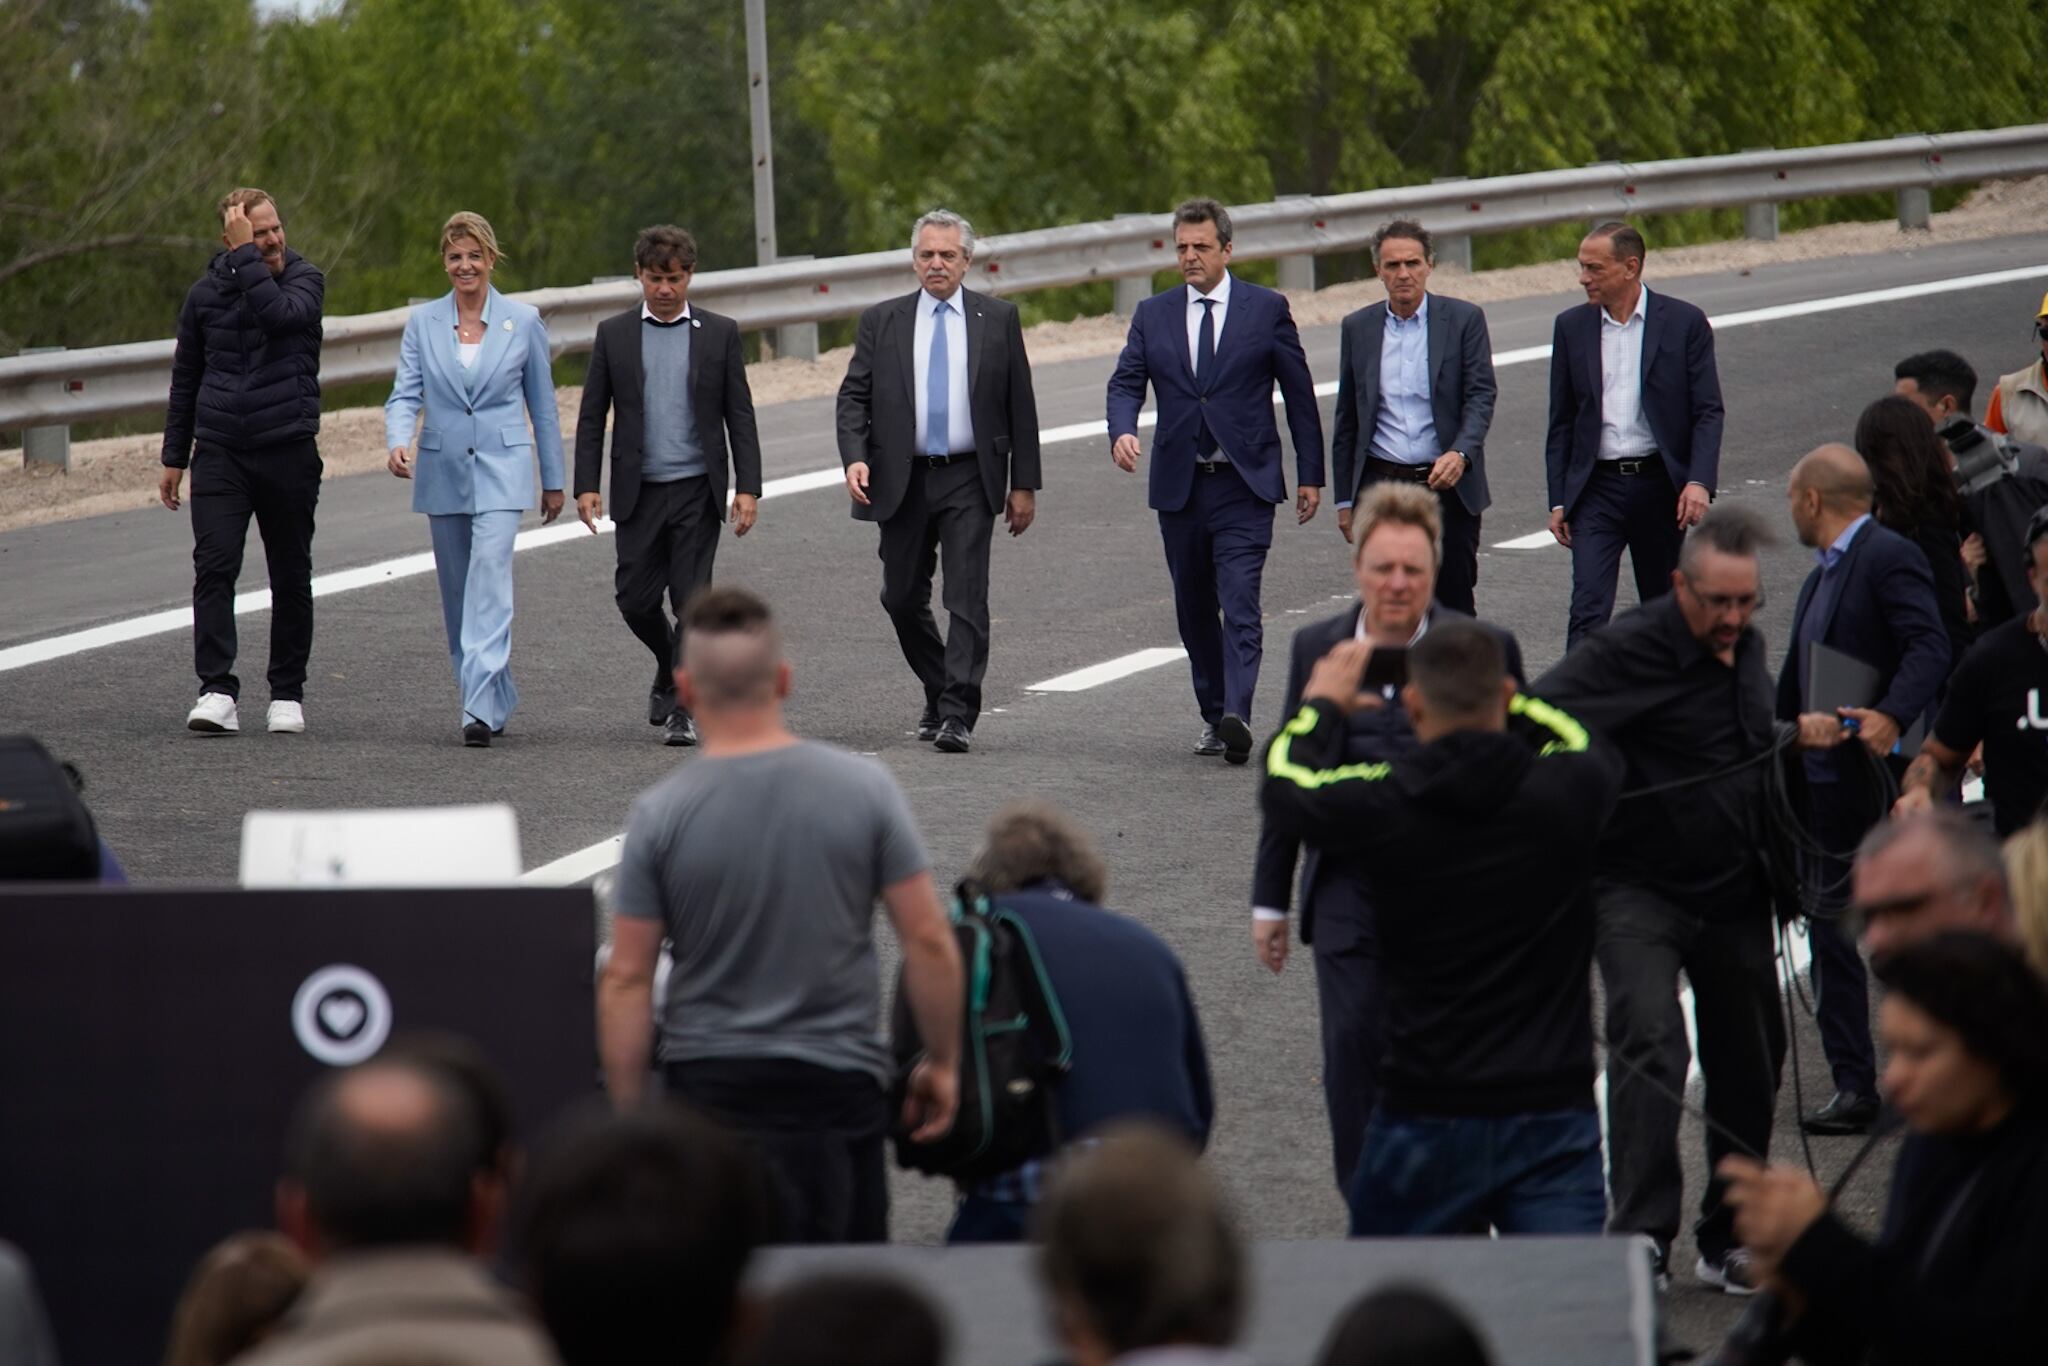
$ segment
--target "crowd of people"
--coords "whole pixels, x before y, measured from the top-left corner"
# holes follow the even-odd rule
[[[1391,223],[1373,244],[1388,299],[1345,320],[1333,468],[1358,601],[1295,634],[1281,728],[1264,747],[1250,925],[1257,962],[1284,971],[1295,914],[1315,971],[1335,1183],[1355,1236],[1638,1233],[1664,1285],[1685,1217],[1679,1124],[1697,1061],[1709,1174],[1691,1231],[1699,1281],[1754,1300],[1725,1361],[1999,1359],[2042,1336],[2048,1264],[2048,452],[2042,367],[2000,380],[1985,426],[1972,421],[1976,372],[1949,351],[1907,357],[1844,443],[1818,446],[1789,469],[1782,519],[1716,496],[1723,402],[1705,315],[1643,282],[1644,240],[1621,222],[1595,228],[1578,254],[1587,303],[1557,318],[1546,451],[1551,530],[1573,559],[1567,654],[1531,678],[1514,634],[1473,614],[1494,382],[1483,312],[1427,290],[1433,246],[1420,224]],[[641,307],[605,324],[576,437],[577,512],[595,531],[608,420],[621,615],[658,661],[648,720],[702,753],[638,799],[626,831],[596,1012],[608,1102],[523,1160],[489,1069],[443,1041],[415,1041],[317,1084],[292,1124],[274,1235],[243,1235],[200,1264],[172,1332],[173,1362],[337,1363],[423,1355],[454,1362],[940,1362],[947,1323],[913,1286],[833,1277],[762,1289],[747,1273],[759,1245],[885,1241],[889,1160],[1042,1087],[1044,1138],[1006,1169],[959,1175],[952,1242],[1034,1241],[1049,1320],[1071,1362],[1228,1363],[1245,1327],[1247,1251],[1199,1154],[1219,1113],[1193,991],[1161,938],[1108,908],[1109,870],[1084,829],[1045,802],[1004,808],[949,907],[904,796],[884,765],[795,735],[782,711],[795,672],[766,601],[710,581],[718,524],[753,525],[760,459],[734,329],[685,299],[696,246],[665,226],[640,235]],[[986,562],[995,519],[1021,535],[1035,515],[1037,421],[1015,308],[964,287],[973,229],[941,210],[912,229],[918,291],[863,316],[837,419],[853,515],[879,523],[884,604],[923,696],[919,736],[967,752],[988,654]],[[1273,389],[1294,435],[1298,521],[1321,505],[1325,450],[1310,377],[1284,296],[1231,277],[1228,211],[1196,199],[1173,215],[1183,284],[1141,305],[1107,393],[1112,459],[1134,473],[1145,393],[1159,404],[1149,477],[1202,726],[1195,750],[1247,763],[1262,644],[1258,584],[1285,484]],[[510,534],[538,488],[544,519],[561,511],[564,468],[539,315],[489,287],[498,249],[487,222],[457,214],[441,236],[452,294],[413,313],[389,410],[390,465],[430,518],[467,745],[487,746],[510,716]],[[317,367],[319,273],[289,251],[270,197],[241,190],[223,207],[227,249],[187,305],[166,455],[165,503],[197,426],[210,503],[197,550],[198,728],[235,728],[231,587],[249,514],[262,523],[274,581],[271,729],[297,731],[311,604],[279,576],[304,573],[319,466],[310,428],[288,414],[266,427],[236,405],[274,384],[298,413]],[[1811,1171],[1771,1161],[1772,1126],[1802,984],[1788,976],[1802,935],[1832,1094],[1800,1121],[1818,1136],[1909,1130],[1875,1240],[1851,1230]],[[1324,1362],[1491,1361],[1494,1350],[1451,1304],[1413,1286],[1373,1294],[1332,1325]],[[1025,1014],[1054,1018],[1063,1049],[1030,1074],[998,1073],[984,1008],[1011,972],[1035,982]],[[1778,526],[1815,553],[1777,659],[1754,623]],[[877,903],[902,949],[896,1040],[883,1033]],[[1629,552],[1639,605],[1613,615],[1621,552]],[[937,633],[929,596],[943,554],[949,632]],[[1974,770],[1988,800],[1959,805]]]

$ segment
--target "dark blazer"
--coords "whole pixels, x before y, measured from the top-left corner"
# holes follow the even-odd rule
[[[639,305],[599,323],[576,427],[574,494],[599,493],[607,410],[612,413],[610,516],[615,522],[631,516],[641,483],[644,400],[642,353],[643,322]],[[762,490],[761,451],[736,320],[690,305],[691,340],[688,381],[692,410],[716,508],[722,520],[726,514],[728,437],[735,492],[759,496]]]
[[[1879,699],[1874,706],[1906,729],[1930,707],[1950,668],[1950,645],[1936,601],[1934,581],[1925,555],[1915,544],[1871,519],[1852,539],[1837,570],[1841,580],[1826,621],[1809,637],[1875,667],[1880,673]],[[1801,587],[1792,620],[1788,652],[1778,680],[1776,711],[1780,719],[1791,720],[1806,709],[1800,693],[1798,659],[1802,626],[1822,572],[1817,564]]]
[[[895,513],[907,488],[916,442],[914,334],[919,291],[869,307],[859,319],[852,359],[837,396],[837,439],[842,466],[864,461],[869,466],[868,505],[852,504],[856,520],[884,522]],[[964,288],[960,291],[967,341],[970,410],[982,482],[992,516],[1001,513],[1009,491],[1042,488],[1038,423],[1032,379],[1017,308],[1007,301]]]
[[[1482,309],[1466,301],[1431,294],[1427,296],[1427,366],[1430,379],[1430,399],[1440,451],[1460,451],[1471,463],[1455,488],[1464,507],[1476,517],[1491,504],[1484,463],[1484,444],[1493,416],[1497,393],[1488,329]],[[1375,431],[1380,398],[1379,377],[1388,305],[1382,301],[1346,316],[1340,328],[1340,366],[1332,448],[1333,498],[1353,501],[1365,483],[1365,466]]]
[[[1271,394],[1277,381],[1283,397],[1301,486],[1320,487],[1324,484],[1323,435],[1313,381],[1285,295],[1232,277],[1227,312],[1210,372],[1196,380],[1186,332],[1187,285],[1179,285],[1140,302],[1106,393],[1109,438],[1135,433],[1148,382],[1156,395],[1158,420],[1152,440],[1148,503],[1154,510],[1175,511],[1186,506],[1195,472],[1198,417],[1204,414],[1220,448],[1259,498],[1275,504],[1288,500]]]
[[[1262,817],[1257,847],[1252,900],[1254,906],[1284,911],[1289,908],[1299,859],[1300,937],[1305,944],[1313,941],[1317,897],[1337,879],[1334,870],[1324,870],[1321,850],[1311,844],[1303,855],[1300,841]],[[1296,632],[1291,642],[1289,676],[1280,718],[1283,725],[1300,710],[1303,689],[1316,662],[1338,644],[1355,636],[1362,607],[1356,602],[1337,615],[1305,625]],[[1398,698],[1383,710],[1353,712],[1347,723],[1349,732],[1343,762],[1375,762],[1393,758],[1419,747]],[[1525,684],[1522,654],[1513,633],[1484,622],[1501,639],[1508,671],[1520,687]],[[1465,615],[1433,601],[1428,610],[1431,622]],[[1351,941],[1329,934],[1325,947],[1333,951],[1349,947]]]
[[[1675,487],[1698,482],[1712,495],[1716,491],[1724,414],[1711,328],[1700,308],[1661,292],[1652,293],[1645,323],[1641,387],[1644,415]],[[1549,506],[1574,509],[1597,460],[1602,419],[1601,307],[1589,302],[1558,314],[1554,328],[1546,459]]]

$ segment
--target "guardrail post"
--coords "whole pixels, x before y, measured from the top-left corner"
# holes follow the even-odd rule
[[[817,322],[785,324],[775,330],[774,349],[776,356],[815,362],[819,354],[819,335]],[[783,255],[776,258],[778,263],[814,260],[812,255]]]
[[[1472,272],[1472,241],[1470,236],[1465,234],[1451,234],[1437,237],[1435,241],[1436,265],[1449,266],[1467,273]],[[1449,184],[1468,180],[1467,176],[1446,176],[1433,178],[1432,184]]]
[[[1284,291],[1314,292],[1316,285],[1315,257],[1311,254],[1288,255],[1278,258],[1278,287]],[[1302,194],[1276,196],[1278,202],[1309,201],[1313,196]]]
[[[1897,190],[1897,213],[1901,231],[1931,231],[1931,192],[1927,186],[1907,186]],[[1916,131],[1894,135],[1898,138],[1924,138],[1924,133]]]
[[[70,436],[68,425],[23,429],[23,462],[25,468],[37,466],[53,467],[68,474],[69,467]],[[62,346],[22,348],[20,355],[54,354],[66,350]]]
[[[1137,306],[1152,292],[1150,274],[1116,279],[1114,283],[1114,311],[1118,316],[1129,317],[1135,314]],[[1145,218],[1153,215],[1142,213],[1119,213],[1115,217],[1119,219]]]
[[[1770,242],[1778,240],[1780,234],[1779,217],[1779,206],[1775,201],[1749,204],[1745,206],[1745,238],[1749,240]],[[1775,151],[1768,145],[1743,149],[1745,153]]]

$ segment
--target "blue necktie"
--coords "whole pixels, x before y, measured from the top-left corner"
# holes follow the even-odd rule
[[[1196,349],[1196,375],[1198,391],[1206,392],[1209,386],[1215,358],[1214,300],[1205,298],[1198,300],[1204,311],[1199,325]],[[1206,414],[1198,414],[1198,428],[1195,448],[1199,457],[1213,456],[1218,447],[1206,421]]]
[[[950,385],[947,317],[948,304],[942,300],[935,305],[927,376],[927,428],[925,454],[942,458],[950,454]]]

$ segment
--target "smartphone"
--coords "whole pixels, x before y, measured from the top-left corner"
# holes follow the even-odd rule
[[[1359,691],[1384,693],[1404,686],[1408,679],[1407,647],[1376,646],[1372,649],[1362,673],[1359,685]]]

